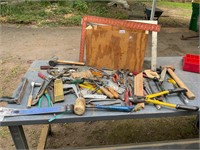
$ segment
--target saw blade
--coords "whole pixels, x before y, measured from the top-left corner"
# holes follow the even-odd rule
[[[23,109],[16,109],[10,108],[0,107],[0,121],[2,121],[3,120],[5,116],[18,116],[33,115],[47,114],[54,113],[59,113],[67,111],[73,111],[68,109],[72,107],[70,107],[67,105],[65,106],[55,106],[51,107],[39,108]]]

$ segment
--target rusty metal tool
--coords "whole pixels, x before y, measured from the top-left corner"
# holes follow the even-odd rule
[[[18,93],[16,97],[9,97],[5,96],[1,98],[0,97],[0,102],[4,102],[3,101],[10,103],[8,104],[20,104],[24,95],[28,82],[28,79],[26,78],[22,78],[21,83],[22,83],[19,89],[21,89],[16,93]]]

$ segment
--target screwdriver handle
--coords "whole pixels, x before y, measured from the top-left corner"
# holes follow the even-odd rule
[[[99,87],[101,91],[111,99],[114,98],[113,94],[107,90],[107,89],[102,86]]]
[[[41,71],[42,70],[45,70],[53,68],[52,66],[40,66]]]
[[[119,98],[119,94],[112,88],[111,87],[107,87],[107,88],[114,97],[115,98]]]
[[[124,96],[124,100],[126,104],[128,104],[129,98],[128,93],[128,89],[126,89]]]
[[[193,111],[198,111],[199,109],[199,107],[195,106],[179,105],[178,103],[176,106],[176,109],[179,109]]]
[[[106,106],[100,105],[96,105],[96,108],[99,109],[105,109],[109,110],[122,111],[128,112],[133,111],[131,110],[135,107],[131,106]]]
[[[72,80],[71,83],[72,84],[83,84],[84,82],[84,80],[82,79],[74,79],[76,80]]]
[[[32,100],[33,98],[31,94],[28,99],[27,107],[30,108],[32,104]]]
[[[39,77],[45,80],[47,80],[47,77],[43,74],[40,72],[38,74]]]

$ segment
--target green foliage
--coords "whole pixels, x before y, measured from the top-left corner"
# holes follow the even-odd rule
[[[174,8],[189,9],[193,8],[192,7],[192,6],[191,2],[184,2],[186,3],[176,2],[162,1],[160,2],[157,3],[158,8],[160,5],[161,7]]]
[[[62,25],[71,26],[75,26],[73,25],[77,26],[81,25],[81,21],[82,17],[81,15],[77,15],[73,16],[68,19],[66,19],[62,21]]]
[[[93,2],[81,0],[72,0],[70,1],[26,1],[22,3],[15,4],[1,5],[0,17],[0,21],[19,24],[32,24],[40,26],[57,26],[62,25],[66,26],[81,25],[81,19],[83,15],[92,15],[112,18],[121,19],[128,19],[128,15],[126,11],[122,9],[118,9],[114,7],[107,7],[107,2]],[[1,17],[3,17],[2,21]]]
[[[83,0],[75,0],[73,4],[73,8],[75,8],[77,10],[81,12],[87,12],[88,8],[87,3]]]

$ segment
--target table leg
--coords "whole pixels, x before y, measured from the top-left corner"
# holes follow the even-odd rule
[[[13,140],[15,145],[16,149],[29,149],[28,146],[26,138],[24,132],[23,128],[20,124],[20,126],[9,126],[9,129]]]

